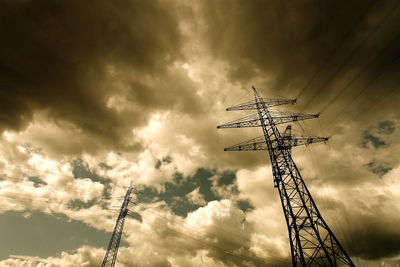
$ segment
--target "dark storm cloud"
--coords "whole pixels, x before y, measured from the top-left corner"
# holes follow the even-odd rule
[[[375,123],[379,115],[384,122],[375,127],[358,129],[356,133],[346,133],[346,136],[354,136],[361,132],[362,144],[369,149],[363,150],[360,156],[367,157],[372,153],[383,153],[391,148],[393,142],[390,136],[395,130],[394,125],[383,118],[389,114],[398,114],[398,106],[396,100],[399,96],[398,81],[400,37],[399,3],[395,1],[315,1],[311,0],[297,1],[209,1],[200,8],[204,18],[205,25],[204,30],[206,42],[212,55],[228,63],[230,79],[247,87],[261,78],[266,78],[265,84],[256,84],[265,96],[271,91],[287,97],[295,97],[302,93],[299,100],[300,110],[324,111],[324,126],[340,121],[344,118],[351,118],[353,123],[366,114],[365,121]],[[363,205],[357,207],[357,214],[353,214],[354,224],[360,226],[356,229],[351,229],[357,244],[361,243],[353,254],[365,258],[377,258],[397,255],[399,236],[395,227],[383,225],[377,218],[384,218],[376,213],[366,216],[361,215],[371,209],[377,211],[383,208],[379,199],[373,199],[374,207]],[[350,167],[348,170],[340,169],[332,181],[343,179],[348,187],[355,182],[354,190],[370,179]],[[375,162],[371,160],[364,162],[363,168],[380,175],[385,175],[393,165],[379,161]],[[391,96],[394,105],[382,105],[372,113],[365,112],[387,97],[390,89],[396,94]],[[349,163],[352,158],[346,158],[346,145],[351,146],[353,140],[346,139],[338,150]],[[359,145],[360,140],[355,140],[353,144]],[[347,179],[353,177],[358,179]]]
[[[385,83],[379,92],[373,83],[377,81],[383,71],[388,71],[398,65],[399,47],[399,21],[396,1],[326,1],[322,2],[312,0],[294,1],[236,1],[209,1],[200,8],[204,14],[206,39],[212,54],[220,59],[226,60],[229,64],[231,80],[239,82],[246,86],[256,77],[263,77],[267,79],[266,84],[258,84],[259,87],[291,97],[295,97],[302,91],[299,105],[320,105],[312,109],[325,109],[335,102],[348,101],[357,96],[360,91],[365,90],[372,95],[368,102],[381,94],[390,84],[396,87],[396,83]],[[316,74],[315,79],[311,78]]]
[[[238,74],[238,68],[246,69],[259,68],[269,74],[278,76],[277,80],[283,82],[293,81],[298,76],[305,71],[304,66],[318,63],[326,52],[343,33],[343,29],[354,16],[355,5],[362,11],[365,0],[338,10],[338,4],[335,0],[322,4],[312,1],[285,2],[281,1],[217,1],[211,1],[211,5],[205,11],[210,28],[209,41],[216,55],[228,58],[233,65],[234,74]],[[339,25],[332,25],[332,20],[340,16]],[[227,12],[219,12],[224,5]],[[224,37],[221,41],[220,35]],[[210,25],[217,25],[215,28]]]
[[[360,256],[367,259],[378,259],[384,257],[396,256],[400,251],[400,236],[396,222],[382,218],[386,217],[378,211],[374,212],[376,213],[365,215],[359,215],[358,223],[352,224],[354,228],[350,231],[352,232],[351,239],[358,240],[353,248],[355,256]],[[384,202],[385,197],[381,195],[382,201],[380,202]]]
[[[166,66],[181,56],[180,51],[181,38],[176,20],[173,13],[164,2],[152,1],[78,1],[24,0],[20,1],[0,1],[0,32],[2,39],[0,46],[0,103],[2,110],[0,125],[2,129],[23,129],[32,118],[33,113],[39,110],[45,112],[51,119],[68,121],[88,133],[102,137],[104,141],[118,142],[120,133],[127,126],[119,119],[120,114],[106,106],[110,96],[118,93],[116,80],[111,77],[112,67],[118,72],[125,71],[134,82],[137,77],[145,76],[156,77],[165,73]],[[146,100],[149,95],[158,93],[155,89],[144,86],[138,87],[132,82],[129,87],[131,97],[130,101],[138,102],[145,107],[150,106],[153,99]],[[129,120],[137,124],[144,122],[147,114],[129,113]]]

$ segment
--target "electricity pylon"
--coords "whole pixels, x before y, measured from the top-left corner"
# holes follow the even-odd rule
[[[218,126],[217,128],[261,127],[263,131],[263,136],[223,149],[227,151],[239,151],[268,150],[274,179],[274,185],[278,190],[288,229],[292,260],[293,266],[355,266],[350,258],[322,217],[291,155],[291,147],[319,142],[326,142],[328,138],[320,137],[292,135],[290,124],[282,135],[278,129],[277,124],[309,119],[318,117],[318,115],[311,115],[296,113],[277,112],[269,109],[271,107],[286,104],[293,104],[297,100],[271,99],[262,98],[253,86],[254,100],[246,103],[235,105],[226,109],[227,111],[238,110],[257,110],[256,114]]]
[[[110,241],[104,258],[102,263],[102,267],[114,267],[116,262],[119,246],[122,235],[125,219],[129,211],[128,206],[131,201],[131,194],[133,189],[132,184],[128,189],[126,193],[120,209],[119,215],[116,222],[112,236]]]

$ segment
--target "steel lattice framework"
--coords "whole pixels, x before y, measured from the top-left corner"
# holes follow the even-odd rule
[[[318,115],[294,114],[272,111],[268,109],[274,106],[295,103],[297,100],[271,99],[262,98],[253,86],[254,100],[227,108],[227,110],[247,110],[256,109],[257,113],[242,119],[219,126],[216,128],[230,128],[253,127],[257,126],[262,128],[264,136],[224,149],[227,151],[239,151],[268,150],[274,179],[274,185],[278,190],[288,229],[293,266],[355,266],[350,258],[322,217],[291,155],[291,146],[306,145],[317,142],[325,142],[329,138],[306,136],[300,136],[292,135],[290,124],[282,135],[278,129],[277,124],[318,117]]]
[[[109,243],[105,256],[102,263],[102,267],[114,267],[116,262],[119,246],[122,235],[125,219],[129,211],[128,206],[131,201],[131,194],[133,189],[131,185],[127,191],[121,206],[118,218],[117,219],[112,236]]]

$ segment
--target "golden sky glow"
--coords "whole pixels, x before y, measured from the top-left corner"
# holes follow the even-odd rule
[[[299,99],[296,105],[282,106],[281,110],[321,114],[318,119],[293,124],[293,128],[300,133],[331,137],[328,143],[294,148],[294,158],[322,214],[357,266],[399,266],[400,262],[400,160],[399,74],[400,40],[400,4],[396,1],[325,1],[307,0],[293,1],[257,0],[153,1],[128,0],[102,1],[0,0],[0,131],[0,238],[0,266],[99,266],[117,215],[110,207],[116,206],[131,180],[138,191],[133,195],[141,203],[132,209],[137,215],[127,221],[117,266],[291,266],[287,231],[278,194],[273,185],[270,162],[266,152],[224,152],[222,148],[262,135],[260,129],[216,130],[217,125],[245,116],[247,112],[226,112],[225,107],[252,99],[251,86],[256,86],[263,97]]]

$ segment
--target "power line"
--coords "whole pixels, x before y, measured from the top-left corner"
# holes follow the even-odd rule
[[[31,177],[27,177],[23,178],[11,176],[2,176],[4,177],[0,177],[0,179],[2,179],[4,180],[0,180],[0,182],[5,181],[10,181],[8,180],[17,181],[23,181],[36,183],[34,181],[30,180],[29,179],[33,178]],[[38,188],[49,187],[57,189],[61,188],[60,187],[60,186],[52,184],[47,183],[42,180],[45,183],[41,184],[44,186],[35,187],[33,188]],[[19,182],[18,185],[21,185]]]
[[[174,232],[178,234],[187,236],[192,239],[196,241],[206,245],[210,247],[212,247],[225,253],[246,260],[250,260],[258,262],[262,262],[260,259],[236,254],[232,251],[222,248],[218,246],[202,240],[196,238],[192,236],[169,228],[168,230]],[[48,199],[38,197],[30,198],[17,196],[0,195],[0,198],[4,198],[8,199],[19,200],[30,201],[28,202],[32,203],[32,201],[37,201],[47,204],[56,205],[55,203],[51,203]],[[171,219],[166,218],[165,216],[161,216],[160,214],[146,210],[149,212],[154,214],[159,217],[162,217],[163,219],[167,219],[172,222],[176,224],[178,224],[177,222]],[[231,243],[239,245],[238,243],[221,236],[216,237],[221,238]],[[282,260],[282,259],[274,257],[269,257],[279,261],[281,261],[281,263],[289,263],[287,262]],[[193,229],[188,229],[187,224],[183,225],[179,224],[180,227],[183,227],[191,231],[193,231]],[[199,235],[203,234],[197,230]]]
[[[349,122],[351,122],[358,118],[359,117],[366,114],[372,109],[376,107],[379,104],[387,97],[393,93],[397,88],[392,88],[388,90],[387,89],[386,93],[385,93],[376,99],[376,101],[373,105],[369,106],[366,108],[357,113]]]
[[[240,101],[247,97],[251,92],[251,89],[245,91],[247,92],[247,93],[243,95],[234,102],[230,106],[236,105],[236,104],[240,103]]]
[[[395,6],[388,11],[382,19],[368,34],[351,53],[346,57],[344,61],[343,60],[336,69],[324,82],[320,89],[316,91],[308,101],[301,111],[305,110],[315,98],[319,96],[319,95],[323,90],[331,81],[347,64],[358,52],[370,39],[379,29],[390,17],[397,9],[400,4],[400,2],[396,2]]]
[[[253,258],[233,253],[233,251],[222,248],[216,245],[196,238],[191,235],[174,230],[175,229],[168,228],[168,230],[175,232],[179,234],[187,236],[194,240],[212,247],[222,251],[225,253],[248,260],[254,260],[263,262],[262,261],[262,260],[258,258]],[[193,231],[193,228],[191,228],[187,227],[187,222],[183,225],[179,223],[172,219],[155,212],[152,212],[147,209],[145,210],[163,219],[164,220],[169,221],[180,227],[185,228],[190,231]],[[289,263],[289,262],[282,258],[271,256],[269,256],[269,257],[282,263]],[[225,238],[222,238],[234,244],[236,244],[242,247],[244,247],[237,243]],[[200,235],[204,235],[205,233],[196,229],[195,231]],[[161,226],[165,226],[160,224],[155,221],[154,223],[159,225]],[[211,234],[219,238],[221,238],[222,237],[217,235],[213,234]],[[152,225],[147,224],[150,226]]]
[[[320,113],[324,112],[328,107],[332,104],[349,88],[351,84],[358,80],[361,75],[362,74],[367,71],[370,66],[377,59],[381,56],[385,54],[393,44],[397,44],[396,41],[400,38],[400,34],[397,34],[395,38],[390,41],[379,53],[375,55],[373,59],[369,62],[344,86],[321,110]],[[392,64],[392,63],[398,59],[398,57],[394,57],[390,62],[380,73],[382,73],[387,66]],[[379,74],[373,78],[373,80],[378,77],[379,77]],[[361,91],[365,91],[366,90],[364,89],[369,87],[367,86]]]
[[[188,229],[187,230],[194,231],[201,235],[202,235],[206,234],[202,231],[197,229],[198,227],[194,225],[188,224],[186,221],[184,224],[180,224],[177,221],[167,217],[157,212],[151,211],[151,209],[155,210],[155,208],[149,207],[151,208],[145,207],[145,211],[149,212],[155,215],[180,226],[181,227]],[[246,238],[229,231],[227,231],[215,225],[212,227],[220,229],[218,230],[224,232],[232,236],[236,236],[244,241],[249,242],[251,242],[251,239]],[[221,238],[231,243],[241,246],[241,243],[236,242],[229,239],[225,237],[211,233],[211,235],[213,235],[219,238]],[[135,199],[135,202],[131,202],[134,206],[139,206],[140,203],[144,204],[146,203],[141,202],[137,199]],[[274,257],[272,255],[272,258],[278,259],[282,259],[284,258]]]
[[[268,102],[265,101],[253,86],[254,100],[257,105],[247,109],[257,109],[258,121],[256,126],[261,127],[264,135],[264,140],[259,142],[261,145],[255,145],[243,146],[243,149],[231,150],[236,151],[245,151],[268,150],[272,168],[272,172],[274,180],[274,187],[277,188],[285,217],[288,232],[292,258],[292,264],[295,266],[335,266],[340,265],[355,266],[350,258],[321,215],[304,180],[301,175],[299,169],[293,160],[291,148],[294,146],[287,142],[286,134],[290,126],[288,126],[283,134],[278,130],[277,125],[280,119],[275,119],[268,108]],[[235,128],[250,127],[255,127],[244,119],[242,124],[233,125]],[[290,116],[291,121],[299,121],[297,116]],[[223,128],[230,123],[216,127]],[[230,151],[227,147],[224,151]],[[253,117],[250,121],[254,121]]]
[[[333,220],[333,221],[336,225],[336,226],[342,233],[343,238],[346,239],[353,252],[355,251],[355,245],[349,225],[347,220],[347,227],[348,233],[345,232],[342,225],[341,226],[340,220]],[[326,151],[327,153],[330,158],[332,157],[331,148],[330,144],[328,143],[327,142]],[[334,165],[334,161],[330,160],[328,164],[329,168],[331,169],[331,173],[333,173],[332,169],[333,170],[335,169]],[[325,192],[321,190],[323,196],[326,200],[326,202],[331,202],[332,200],[328,198],[326,192]],[[339,218],[340,217],[338,213],[337,208],[335,208],[334,211],[335,212],[337,216],[335,217]],[[321,126],[322,125],[319,125],[321,130],[323,130]],[[356,260],[358,264],[359,264],[357,257]],[[329,205],[333,207],[335,206],[333,205]],[[345,209],[342,211],[345,212]],[[351,238],[349,240],[348,236],[349,237]]]
[[[246,240],[246,242],[250,242],[251,240],[242,236],[240,236],[236,234],[221,228],[217,227],[215,227],[220,229],[218,230],[224,232],[229,235],[237,237],[237,238]],[[8,176],[7,176],[3,178],[5,178],[17,181],[28,181],[29,177],[23,178]],[[25,198],[23,199],[27,201],[31,201],[34,199],[39,201],[37,196],[34,196],[34,198]],[[44,186],[49,187],[58,188],[58,187],[54,185],[47,184]],[[220,236],[219,237],[224,239],[230,242],[234,242],[233,241],[226,238],[227,237]],[[50,200],[43,198],[41,199],[45,199],[41,201],[43,202],[44,201],[47,203],[51,202],[50,201]],[[8,199],[12,199],[12,197],[8,197]],[[138,201],[140,200],[134,199]],[[62,175],[60,174],[59,174],[60,176]],[[235,241],[234,243],[236,243]]]
[[[214,225],[213,228],[215,228],[220,232],[225,232],[228,236],[233,237],[239,238],[235,240],[232,240],[222,235],[218,235],[215,233],[210,233],[213,235],[217,237],[225,240],[233,244],[240,245],[242,244],[237,242],[251,242],[251,239],[248,238],[237,234],[222,228],[218,225]],[[180,227],[183,227],[189,230],[194,231],[195,231],[201,235],[203,235],[202,231],[197,229],[197,226],[185,222],[184,224],[179,224]],[[151,209],[155,210],[154,208],[150,208],[146,207],[145,210],[157,216],[164,218],[164,220],[168,220],[174,224],[178,224],[179,223],[172,219],[160,214],[160,213],[156,212],[152,212]],[[142,202],[136,198],[131,198],[136,202],[130,202],[136,206],[140,203],[145,204],[147,203]]]
[[[215,227],[220,229],[219,230],[226,233],[232,236],[236,236],[241,239],[245,240],[246,242],[250,242],[251,240],[247,238],[232,232],[226,230],[217,226]],[[141,207],[137,204],[149,204],[139,200],[136,198],[132,197],[132,199],[136,202],[129,202],[132,204],[136,206]],[[142,209],[144,209],[149,212],[159,216],[164,216],[160,214],[159,213],[150,211],[151,209],[154,210],[156,209],[152,207],[145,207]],[[198,227],[193,225],[192,225],[185,222],[185,226],[186,225],[193,227],[195,227],[191,229],[194,229]],[[165,215],[164,217],[166,218]]]
[[[284,96],[271,92],[272,91],[264,88],[262,88],[258,90],[263,91],[268,91],[267,94],[269,95],[273,95],[274,97],[278,97],[286,100],[290,100],[290,98]],[[250,90],[249,93],[251,90],[250,88]]]
[[[172,231],[176,233],[190,237],[192,239],[201,243],[223,251],[224,253],[245,259],[258,260],[256,259],[247,257],[243,258],[244,257],[233,253],[233,251],[222,248],[216,245],[196,238],[191,235],[174,230],[170,228],[167,229],[170,231]],[[184,225],[180,224],[174,220],[172,219],[155,212],[152,212],[147,209],[145,211],[149,212],[166,221],[172,222],[174,224],[189,231],[196,231],[198,235],[206,235],[203,231],[195,229],[191,227],[188,227],[188,225],[186,222]],[[220,236],[219,235],[211,234],[212,235],[218,238],[222,238],[223,239],[229,243],[233,244],[238,245],[241,247],[245,247],[240,244],[241,243],[233,242],[233,241]],[[278,260],[280,260],[284,263],[283,258],[277,258],[272,256],[271,258]],[[160,224],[155,221],[153,222],[161,226],[166,226]],[[128,215],[132,216],[131,211],[130,212],[129,210]],[[147,222],[147,225],[152,226],[148,224]],[[284,262],[287,263],[289,262]]]
[[[122,203],[118,217],[116,221],[112,235],[104,257],[102,263],[102,267],[114,267],[116,262],[120,243],[122,236],[125,221],[128,211],[128,206],[131,200],[131,195],[133,188],[131,183],[124,197],[123,203]]]
[[[299,93],[296,98],[299,98],[309,87],[322,70],[323,69],[325,68],[328,63],[333,57],[339,49],[351,35],[351,34],[359,25],[372,7],[376,2],[376,0],[372,0],[368,5],[367,7],[360,15],[356,20],[356,21],[346,34],[345,34],[343,38],[338,44],[325,59],[318,69],[317,70],[311,77]]]
[[[20,163],[9,162],[8,164],[12,164],[11,165],[20,167],[25,168],[29,170],[35,171],[35,172],[47,175],[50,174],[62,177],[65,177],[77,179],[77,178],[72,175],[63,174],[54,172],[53,171],[45,170],[39,170],[30,165],[26,164]],[[89,178],[88,176],[87,178]]]
[[[234,236],[236,236],[241,239],[245,239],[248,242],[252,241],[251,240],[238,234],[227,230],[221,227],[217,226],[215,226],[219,231],[224,232],[229,235]],[[141,201],[137,198],[132,197],[132,198],[136,203],[149,204],[142,201]],[[175,208],[173,208],[184,213],[185,212],[183,209]],[[140,192],[136,190],[136,192],[134,189],[135,193],[139,193]],[[133,204],[136,204],[132,202],[130,202]],[[146,210],[150,208],[148,208],[147,206]],[[149,209],[154,209],[155,208],[151,208]]]
[[[224,232],[230,236],[235,236],[241,240],[248,242],[251,242],[251,240],[245,237],[232,232],[226,230],[220,227],[216,226],[213,227],[217,228],[220,232]],[[185,222],[185,225],[187,225],[193,229],[194,230],[198,229],[197,228],[197,226],[192,225]],[[148,210],[150,208],[146,208],[146,212],[147,211],[156,215],[160,215],[158,213],[152,212]],[[222,236],[220,237],[226,240],[229,240],[231,243],[231,240],[230,240],[225,237]],[[139,203],[143,203],[136,199],[134,200]],[[162,216],[161,214],[160,216]]]
[[[23,200],[30,201],[32,204],[32,201],[37,201],[42,202],[48,204],[54,204],[56,203],[51,203],[48,199],[40,197],[31,198],[27,197],[23,197],[16,195],[15,196],[14,192],[12,196],[3,194],[0,194],[0,197],[3,198],[17,200]],[[0,193],[4,193],[2,192],[0,192]]]
[[[17,195],[15,195],[15,192],[11,192],[13,193],[13,196],[17,196],[16,200],[17,199],[24,199],[32,202],[33,201],[44,201],[47,203],[51,203],[51,201],[53,201],[57,199],[58,198],[49,198],[38,196],[31,196],[31,198],[21,197]],[[30,181],[25,178],[21,178],[17,177],[7,176],[7,180],[0,180],[0,182],[5,181],[11,180],[18,181]],[[36,189],[40,189],[44,187],[49,187],[55,189],[60,189],[60,187],[55,185],[45,183],[44,186],[36,187],[32,188],[35,190]],[[67,201],[81,200],[78,198],[73,198],[69,200]],[[7,191],[0,191],[0,193],[4,193]],[[67,190],[60,190],[58,191],[63,191],[65,192]],[[19,182],[17,185],[21,185]],[[0,195],[0,196],[4,196],[5,195]],[[8,198],[12,198],[11,196]],[[49,192],[52,193],[54,192]],[[42,199],[44,200],[39,200]]]
[[[353,252],[355,251],[355,245],[350,227],[349,226],[348,219],[346,216],[347,222],[347,229],[348,234],[345,233],[342,226],[339,222],[340,220],[335,219],[333,220],[332,221],[333,226],[339,230],[342,234],[343,239],[346,239],[346,242],[350,245]],[[328,196],[326,192],[326,188],[321,188],[319,185],[320,191],[320,195],[321,197],[324,201],[326,203],[331,207],[335,207],[334,203],[332,201]],[[315,168],[315,162],[314,154],[307,150],[307,155],[309,158],[309,160]],[[325,148],[326,152],[330,158],[332,156],[330,143],[328,142],[327,141]],[[335,168],[334,167],[334,162],[330,160],[328,163],[328,167],[330,170],[330,174],[334,173]],[[338,218],[340,217],[338,213],[337,208],[333,208],[334,212],[336,213],[336,217]],[[323,130],[320,123],[319,122],[319,129],[322,134]],[[327,213],[327,209],[323,209],[325,210],[323,211]],[[359,264],[357,257],[356,260],[358,264]],[[350,243],[349,240],[348,235],[350,238]],[[319,119],[317,120],[320,122]],[[324,208],[324,206],[321,207]],[[311,161],[310,159],[311,156]]]
[[[394,92],[396,88],[392,87],[394,88],[392,88],[388,90],[380,96],[375,99],[376,102],[373,105],[369,106],[356,114],[351,121],[353,121],[359,116],[366,113],[377,105],[381,102],[388,96]],[[366,90],[376,79],[373,80],[368,86],[363,89],[365,90],[360,91],[359,94],[354,97],[353,98],[345,107],[345,108],[332,119],[329,124],[324,127],[324,129],[330,126],[339,118],[340,118],[343,113],[363,94]],[[399,60],[400,58],[400,54],[396,59],[395,61]],[[379,76],[377,77],[381,76],[382,72]]]
[[[215,249],[228,255],[232,256],[248,261],[248,260],[257,262],[262,265],[258,265],[258,266],[262,266],[266,265],[264,261],[260,259],[243,255],[241,255],[234,253],[234,251],[229,250],[216,245],[206,241],[196,238],[189,234],[184,233],[168,227],[168,228],[164,230],[183,236],[181,237],[186,237],[191,239],[206,246],[207,247]],[[157,222],[156,222],[153,223],[160,226],[166,226]],[[284,264],[290,263],[285,261],[281,261],[281,263],[286,263]],[[144,223],[150,226],[152,226],[147,223]],[[149,232],[151,232],[151,230],[147,229]],[[278,262],[280,260],[274,259]],[[272,257],[271,257],[271,258],[275,259]]]

